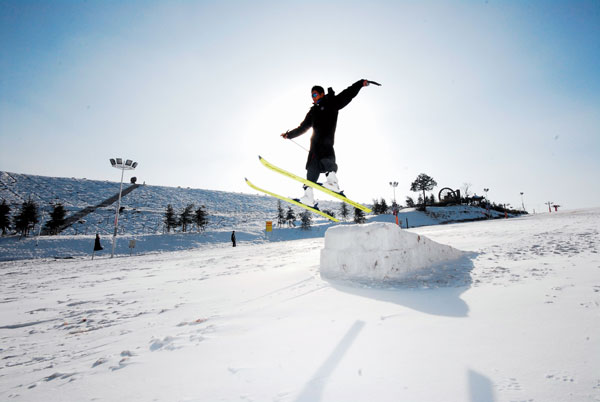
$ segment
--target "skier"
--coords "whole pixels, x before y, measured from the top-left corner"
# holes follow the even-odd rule
[[[235,247],[236,247],[236,238],[235,231],[233,231],[231,236],[232,246]]]
[[[325,173],[327,180],[322,186],[335,192],[341,193],[336,174],[338,167],[336,163],[335,154],[333,146],[337,120],[339,110],[345,107],[358,93],[362,87],[367,86],[371,83],[378,84],[364,79],[358,81],[337,95],[329,87],[327,95],[321,86],[314,85],[311,91],[313,105],[300,125],[296,128],[280,135],[285,139],[292,139],[303,134],[312,127],[313,131],[309,153],[306,166],[308,180],[316,183],[321,173]],[[304,194],[298,201],[306,205],[317,207],[314,200],[313,187],[303,185]]]

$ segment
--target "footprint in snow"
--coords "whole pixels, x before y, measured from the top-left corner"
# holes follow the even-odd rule
[[[52,380],[59,379],[66,379],[75,375],[77,374],[75,373],[63,373],[57,372],[53,374],[44,378],[43,380],[47,382],[54,381]]]
[[[545,379],[551,380],[568,383],[574,383],[575,381],[576,380],[572,377],[567,375],[555,374],[548,374]]]
[[[178,348],[173,344],[175,339],[176,338],[174,338],[170,336],[166,336],[166,337],[161,340],[162,339],[152,339],[151,342],[150,347],[150,351],[156,351],[164,349],[165,350],[174,350]]]
[[[130,359],[129,357],[124,357],[119,361],[119,365],[117,366],[111,366],[110,369],[112,371],[116,371],[124,368],[130,364],[131,364]]]
[[[93,363],[92,368],[94,368],[107,362],[108,362],[108,359],[104,358],[100,358],[95,362]]]

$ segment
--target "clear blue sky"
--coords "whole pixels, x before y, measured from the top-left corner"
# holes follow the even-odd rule
[[[0,1],[0,171],[118,181],[120,174],[109,166],[109,157],[132,158],[140,163],[134,175],[149,184],[250,192],[243,178],[287,195],[299,196],[302,188],[258,165],[257,154],[303,176],[306,152],[278,135],[299,125],[311,104],[310,89],[314,83],[340,91],[362,77],[382,82],[382,87],[366,87],[339,116],[336,140],[340,184],[352,198],[365,202],[393,195],[388,181],[399,181],[396,197],[403,204],[411,183],[419,173],[429,173],[441,187],[461,188],[469,182],[471,192],[482,194],[487,186],[491,200],[521,206],[520,191],[529,210],[547,210],[543,204],[549,200],[569,208],[600,206],[600,1],[405,1],[312,1],[292,2],[270,1]],[[310,132],[297,140],[308,147]]]

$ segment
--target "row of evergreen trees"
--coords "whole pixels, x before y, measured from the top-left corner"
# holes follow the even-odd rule
[[[29,199],[22,204],[19,212],[11,219],[11,208],[4,199],[0,205],[0,228],[2,235],[7,235],[12,229],[22,237],[26,237],[35,230],[36,225],[40,222],[40,217],[39,208],[35,201]],[[186,232],[191,225],[195,224],[199,231],[204,231],[208,221],[208,215],[204,206],[194,209],[193,203],[185,207],[181,213],[176,214],[171,205],[168,205],[164,220],[165,226],[168,233],[173,228],[181,227],[182,231]],[[49,218],[45,223],[43,228],[49,235],[56,235],[65,223],[66,211],[62,203],[53,204],[53,208],[50,213]]]
[[[167,233],[169,233],[172,229],[181,228],[181,232],[186,232],[194,223],[198,231],[204,231],[208,223],[208,215],[205,209],[205,205],[195,208],[194,204],[189,204],[177,215],[171,204],[169,204],[166,209],[164,217],[164,222]]]
[[[22,204],[18,213],[11,219],[10,215],[11,209],[4,199],[0,205],[0,229],[4,236],[13,229],[22,237],[26,237],[29,233],[34,231],[35,227],[40,221],[39,209],[37,204],[30,198]],[[66,211],[64,207],[61,203],[53,204],[53,208],[50,214],[50,219],[45,222],[44,229],[51,234],[57,234],[59,229],[65,222]]]
[[[285,224],[289,227],[294,227],[297,218],[291,206],[288,206],[287,211],[284,211],[280,200],[278,200],[277,212],[277,226],[282,228]],[[310,229],[312,222],[312,214],[306,210],[300,214],[301,228],[306,230]],[[355,208],[354,211],[354,223],[366,223],[365,213],[362,210]],[[350,213],[347,204],[342,202],[339,213],[342,219],[347,220]],[[326,208],[323,212],[333,217],[336,217],[336,212]]]

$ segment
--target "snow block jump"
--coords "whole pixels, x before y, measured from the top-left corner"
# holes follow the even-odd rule
[[[393,223],[372,223],[370,224],[349,226],[345,225],[337,226],[328,229],[325,235],[325,247],[321,250],[320,263],[320,273],[325,278],[389,281],[397,281],[410,276],[423,269],[449,261],[460,259],[465,253],[450,246],[437,243],[425,237],[403,230]]]

